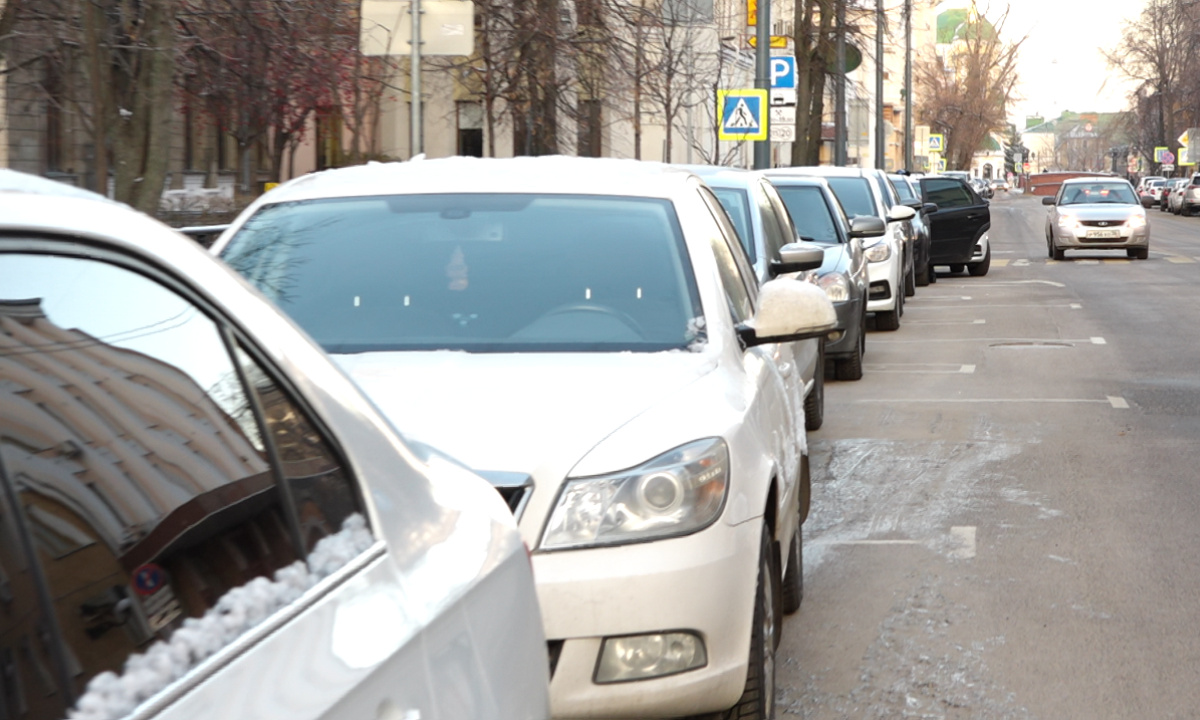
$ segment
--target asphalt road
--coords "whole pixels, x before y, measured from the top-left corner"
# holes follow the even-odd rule
[[[985,278],[943,275],[908,301],[900,331],[870,333],[863,381],[828,383],[825,427],[810,435],[814,477],[813,511],[805,527],[805,600],[800,612],[786,620],[778,659],[779,717],[834,718],[1200,718],[1200,347],[1200,220],[1151,211],[1151,259],[1128,261],[1122,251],[1068,252],[1064,263],[1048,260],[1044,237],[1045,210],[1036,197],[1002,196],[992,202],[992,270]]]

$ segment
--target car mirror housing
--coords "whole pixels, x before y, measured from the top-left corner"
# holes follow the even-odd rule
[[[824,290],[807,281],[791,278],[777,278],[766,282],[761,286],[758,313],[748,321],[737,326],[738,337],[746,348],[767,343],[789,342],[825,336],[837,327],[837,316],[832,304]]]
[[[894,205],[888,212],[888,222],[900,222],[912,219],[916,215],[916,211],[912,208],[904,205]]]
[[[865,238],[878,237],[884,235],[886,231],[886,223],[880,218],[872,216],[860,216],[852,219],[850,223],[850,229],[849,236],[852,238]]]
[[[921,205],[921,212],[926,215],[932,214],[938,212],[939,208],[936,203],[927,202]]]
[[[772,278],[784,274],[818,269],[824,263],[824,251],[820,248],[808,248],[795,243],[790,243],[780,248],[781,260],[772,260],[769,265],[769,273]]]
[[[1056,204],[1054,197],[1042,197],[1042,205],[1052,206]]]

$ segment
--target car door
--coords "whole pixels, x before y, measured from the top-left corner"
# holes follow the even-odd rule
[[[919,180],[924,202],[937,204],[938,210],[929,215],[931,235],[930,259],[932,264],[956,264],[969,262],[977,238],[990,227],[990,211],[986,202],[958,179],[946,177],[926,177]]]

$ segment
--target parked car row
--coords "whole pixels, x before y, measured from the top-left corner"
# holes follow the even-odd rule
[[[822,425],[826,364],[843,380],[861,377],[868,313],[879,330],[898,328],[906,297],[935,278],[934,265],[987,273],[987,205],[961,179],[822,168],[746,171],[559,157],[488,160],[458,158],[360,166],[304,176],[263,195],[222,232],[208,254],[163,225],[98,196],[20,173],[0,173],[0,562],[7,613],[0,623],[6,714],[34,718],[190,717],[245,710],[269,718],[380,714],[442,718],[773,716],[775,652],[783,615],[799,609],[803,595],[803,531],[811,496],[806,430]]]
[[[1200,206],[1200,174],[1195,174],[1188,177],[1169,179],[1161,186],[1157,206],[1161,211],[1168,212],[1178,215],[1193,215]]]

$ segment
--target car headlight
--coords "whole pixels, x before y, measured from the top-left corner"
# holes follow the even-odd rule
[[[843,302],[849,299],[850,295],[850,286],[849,282],[844,274],[840,272],[832,272],[818,278],[817,285],[823,289],[831,302]]]
[[[1145,227],[1147,221],[1145,215],[1139,214],[1134,214],[1128,219],[1127,224],[1131,229],[1136,229]]]
[[[1080,226],[1077,217],[1069,213],[1064,213],[1058,216],[1058,222],[1061,227],[1068,229],[1075,229]]]
[[[729,472],[729,455],[726,443],[721,438],[710,438],[675,448],[637,467],[604,476],[569,479],[563,487],[542,539],[540,549],[551,550],[620,544],[691,533],[707,527],[719,516],[727,495]]]
[[[882,262],[888,259],[891,255],[891,245],[885,242],[881,242],[865,250],[864,254],[868,262]]]

